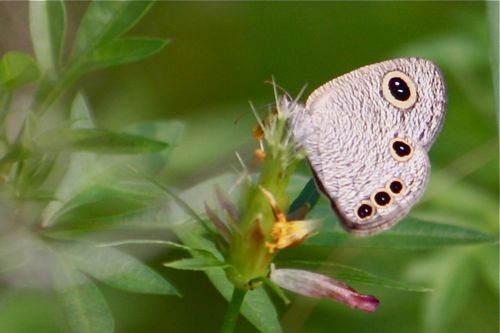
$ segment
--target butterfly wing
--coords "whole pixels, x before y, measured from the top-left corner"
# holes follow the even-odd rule
[[[292,132],[297,141],[303,146],[319,187],[330,200],[333,208],[348,231],[362,235],[371,234],[388,228],[405,216],[422,195],[426,185],[430,170],[427,152],[440,130],[444,117],[446,102],[446,91],[443,79],[437,67],[429,61],[416,58],[407,58],[387,61],[358,69],[331,81],[314,91],[308,99],[304,110],[291,118]]]

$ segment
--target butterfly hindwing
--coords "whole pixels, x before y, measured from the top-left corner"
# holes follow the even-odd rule
[[[343,225],[348,231],[362,235],[371,234],[388,228],[402,218],[423,194],[430,172],[430,165],[427,152],[440,130],[444,117],[446,102],[446,89],[439,70],[431,61],[415,58],[403,58],[363,67],[326,83],[311,94],[303,110],[291,117],[292,131],[297,141],[303,146],[319,187],[330,200]]]

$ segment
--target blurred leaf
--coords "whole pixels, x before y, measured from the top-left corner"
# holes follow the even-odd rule
[[[56,191],[56,197],[60,200],[51,202],[42,213],[42,225],[46,227],[52,224],[52,217],[63,205],[69,199],[82,188],[88,185],[89,180],[93,177],[99,168],[99,164],[96,155],[91,153],[72,153],[66,171],[64,175],[58,177],[62,178]],[[87,103],[83,94],[79,93],[74,98],[71,108],[70,118],[73,122],[72,125],[74,129],[83,128],[94,128],[92,112]]]
[[[49,154],[45,154],[34,158],[29,158],[24,160],[25,169],[22,174],[22,178],[18,179],[19,189],[20,193],[25,197],[31,192],[38,191],[38,187],[46,180],[52,170],[55,163],[55,157]],[[54,194],[51,195],[54,197]]]
[[[107,130],[93,129],[59,129],[49,131],[42,134],[37,139],[38,148],[42,150],[51,151],[86,151],[105,154],[139,154],[147,152],[161,151],[169,145],[166,143],[138,136],[122,133],[111,132]]]
[[[32,57],[28,54],[19,52],[12,51],[4,54],[0,61],[0,86],[2,86],[8,90],[14,90],[19,87],[30,83],[38,79],[39,75],[39,71],[36,63]]]
[[[198,256],[200,257],[182,259],[162,264],[167,267],[175,269],[188,270],[202,270],[202,271],[213,268],[224,268],[229,265],[215,258],[205,257]]]
[[[430,333],[439,332],[446,332],[448,327],[456,317],[459,312],[467,303],[469,296],[473,291],[473,283],[476,272],[470,266],[475,264],[469,255],[458,255],[455,253],[447,253],[445,258],[439,258],[439,268],[432,272],[434,283],[434,292],[427,295],[424,309],[425,315],[424,319],[425,331]]]
[[[197,223],[193,218],[170,197],[170,195],[165,195],[164,199],[160,198],[156,204],[141,212],[134,212],[130,214],[109,217],[96,219],[80,220],[75,223],[71,223],[68,229],[64,228],[68,223],[58,225],[58,228],[51,228],[50,235],[60,237],[70,237],[74,235],[96,231],[105,228],[110,229],[153,230],[162,230],[175,228],[185,225],[192,225]],[[235,176],[230,173],[227,173],[204,181],[182,192],[178,195],[183,201],[187,202],[197,215],[205,217],[204,202],[215,204],[211,201],[213,198],[214,186],[218,185],[222,188],[229,188],[235,182]],[[201,250],[197,247],[197,251]]]
[[[73,266],[91,275],[97,279],[113,287],[132,292],[151,294],[171,294],[178,295],[177,290],[159,274],[133,257],[119,250],[109,247],[98,247],[92,243],[74,243],[72,244],[62,245],[61,243],[53,247]]]
[[[161,240],[136,239],[135,239],[131,240],[126,240],[108,243],[104,243],[99,245],[99,247],[117,246],[126,245],[136,244],[145,245],[158,245],[180,249],[187,251],[191,253],[196,253],[202,256],[210,258],[216,259],[211,252],[206,250],[193,248],[180,244],[173,242]]]
[[[82,274],[66,266],[62,268],[57,277],[59,285],[59,292],[62,303],[62,308],[65,314],[71,332],[80,333],[110,333],[114,332],[114,321],[110,311],[102,295],[94,283]]]
[[[76,195],[64,204],[54,216],[53,221],[54,225],[62,223],[77,223],[81,220],[100,218],[126,214],[135,211],[145,208],[151,198],[143,193],[126,192],[108,187],[96,185],[85,189]]]
[[[244,302],[241,309],[241,313],[261,332],[268,333],[277,333],[282,332],[276,310],[268,295],[263,288],[258,288],[247,293],[245,297]],[[192,227],[185,227],[177,229],[176,235],[186,244],[194,248],[204,249],[212,252],[216,257],[221,258],[220,252],[218,253],[213,244],[205,239]],[[231,299],[234,288],[232,284],[227,278],[223,269],[218,268],[206,269],[205,272],[212,283],[228,302]],[[202,228],[196,228],[199,230]]]
[[[410,284],[405,282],[396,281],[372,274],[357,268],[335,263],[327,262],[324,260],[313,260],[291,259],[278,260],[277,262],[282,267],[302,268],[307,267],[313,268],[318,271],[323,273],[330,274],[342,281],[358,282],[389,288],[414,292],[428,292],[433,290],[428,288]]]
[[[496,106],[497,118],[499,115],[499,82],[499,48],[494,46],[498,45],[499,35],[500,33],[498,28],[499,24],[499,11],[500,13],[499,3],[495,1],[488,1],[486,6],[487,10],[490,31],[491,41],[491,57],[492,61],[490,62],[492,73],[493,82]]]
[[[173,149],[180,144],[185,128],[184,122],[173,120],[175,121],[161,121],[141,123],[135,124],[125,129],[125,132],[138,135],[155,140],[169,143],[169,147],[161,151],[135,157],[131,157],[130,164],[134,166],[137,169],[149,174],[156,174],[162,170],[169,160]]]
[[[80,24],[76,37],[71,57],[71,61],[73,62],[80,57],[90,55],[93,51],[110,42],[114,39],[122,35],[138,22],[152,5],[152,1],[142,1],[127,0],[123,1],[92,1],[88,7]]]
[[[476,244],[486,243],[495,241],[496,237],[490,234],[486,234],[476,230],[457,226],[447,225],[416,219],[411,217],[407,218],[392,228],[380,234],[369,237],[357,237],[349,234],[329,217],[317,235],[312,237],[304,242],[304,245],[315,246],[330,247],[334,248],[339,247],[383,248],[414,249],[426,249],[446,246]],[[320,216],[331,216],[333,213],[317,207],[314,215],[317,219]]]
[[[60,63],[63,47],[66,28],[66,12],[63,0],[44,0],[42,1],[33,1],[29,3],[30,27],[31,37],[35,54],[41,69],[45,71],[57,68]]]
[[[499,243],[493,245],[481,247],[474,251],[474,255],[480,266],[481,272],[484,279],[489,285],[492,290],[498,295],[500,294],[499,277],[499,271],[498,266],[500,261],[499,258]]]
[[[3,290],[0,299],[0,332],[30,333],[28,332],[47,333],[65,332],[63,323],[60,317],[56,303],[51,299],[54,294],[48,294],[42,291],[34,290],[27,290],[11,289],[9,290]]]
[[[160,51],[169,41],[162,39],[158,39],[138,37],[128,37],[126,38],[116,39],[94,51],[86,60],[82,67],[81,71],[86,72],[140,60],[150,56]]]

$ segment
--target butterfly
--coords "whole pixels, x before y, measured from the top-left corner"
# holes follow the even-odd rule
[[[402,219],[423,194],[430,175],[429,149],[440,132],[445,116],[447,101],[446,85],[438,67],[429,60],[418,58],[399,58],[362,67],[332,80],[317,89],[308,97],[305,106],[290,115],[289,124],[293,137],[304,150],[318,188],[328,198],[342,225],[349,232],[360,235],[370,235],[387,229]]]

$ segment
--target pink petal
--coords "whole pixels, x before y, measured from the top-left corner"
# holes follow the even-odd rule
[[[281,287],[302,295],[318,298],[329,298],[349,305],[354,308],[369,312],[374,312],[380,301],[373,296],[360,294],[344,283],[327,276],[303,270],[293,269],[273,269],[271,273],[271,280]]]

